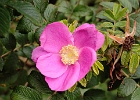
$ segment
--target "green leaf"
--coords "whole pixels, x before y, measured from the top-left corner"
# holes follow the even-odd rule
[[[135,36],[140,36],[140,13],[136,14],[134,14],[130,16],[130,21],[131,25],[130,23],[131,30],[133,28],[134,20],[136,20],[136,32]]]
[[[24,45],[24,44],[28,43],[28,38],[27,34],[23,34],[16,32],[15,35],[17,41],[20,45]]]
[[[126,21],[118,21],[120,22],[116,22],[115,26],[118,27],[125,27],[126,25]]]
[[[95,75],[92,75],[92,77],[88,82],[87,80],[87,84],[86,88],[91,88],[99,84],[100,80],[98,79],[100,78]]]
[[[4,62],[2,58],[0,56],[0,71],[2,71],[4,64]]]
[[[22,1],[18,1],[14,2],[9,2],[8,5],[14,8],[19,12],[29,19],[31,21],[33,21],[31,22],[38,26],[41,26],[43,23],[43,19],[41,15],[37,9],[30,3],[25,1],[24,2]]]
[[[114,4],[113,9],[113,15],[116,16],[120,10],[121,6],[120,4]]]
[[[58,11],[64,13],[68,14],[72,13],[73,9],[72,5],[67,1],[62,1],[58,6]]]
[[[12,72],[11,74],[7,73],[9,74],[5,74],[1,75],[0,85],[1,84],[6,84],[8,86],[9,85],[13,86],[11,85],[14,84],[18,78],[18,73],[14,73]]]
[[[35,35],[35,39],[37,43],[40,43],[39,39],[42,32],[44,30],[45,26],[43,26],[41,27],[37,29],[36,28]]]
[[[123,98],[117,97],[117,99],[115,100],[131,100],[131,94],[130,96],[124,97]]]
[[[133,44],[131,50],[132,52],[137,53],[140,57],[140,45],[138,44]]]
[[[126,15],[127,8],[123,8],[122,10],[118,12],[118,13],[115,17],[116,20],[120,20],[122,18]]]
[[[5,4],[11,0],[1,0],[0,4],[4,5]]]
[[[42,100],[41,94],[37,91],[28,87],[23,86],[19,86],[15,88],[11,95],[11,100]]]
[[[69,26],[69,30],[72,34],[76,28],[78,24],[79,23],[75,20],[76,21],[72,21],[74,22],[70,24]]]
[[[140,87],[138,87],[133,93],[131,97],[131,100],[139,100],[140,98]]]
[[[106,35],[105,34],[105,39],[104,43],[101,48],[102,51],[104,52],[106,50],[110,43],[110,38]]]
[[[105,9],[104,16],[105,16],[109,18],[111,20],[115,20],[113,13],[111,10],[107,9],[106,11]]]
[[[134,79],[139,79],[140,77],[140,65],[139,65],[136,71],[131,77]]]
[[[75,90],[77,86],[77,82],[69,89],[67,90],[70,92],[76,91]]]
[[[80,100],[81,97],[81,93],[79,88],[76,88],[75,91],[71,92],[67,91],[66,90],[65,95],[67,99],[68,100]]]
[[[5,47],[7,50],[11,50],[15,49],[16,45],[16,40],[13,34],[9,34],[7,37],[2,39],[2,42]]]
[[[50,100],[65,100],[63,96],[59,94],[55,94],[55,96],[54,94]]]
[[[28,77],[29,84],[34,88],[40,92],[44,94],[52,94],[52,92],[49,88],[46,82],[45,83],[45,79],[43,75],[40,75],[42,74],[36,71],[32,71]]]
[[[139,64],[139,57],[137,53],[133,53],[130,59],[129,68],[130,73],[134,73],[136,70]]]
[[[130,2],[128,1],[130,0],[117,0],[124,6],[122,7],[128,8],[130,14],[132,11],[132,6]]]
[[[130,60],[131,54],[131,52],[129,51],[123,51],[121,58],[121,64],[125,66],[126,67],[127,67]]]
[[[118,89],[118,96],[121,97],[125,97],[130,95],[131,94],[132,94],[136,87],[136,83],[133,79],[127,78],[125,78],[122,82],[119,88]]]
[[[108,17],[104,16],[105,11],[99,11],[101,12],[97,13],[96,17],[102,19],[108,20],[110,22],[111,21]]]
[[[6,36],[4,35],[8,34],[8,32],[10,28],[10,18],[11,20],[10,15],[8,11],[4,6],[0,4],[0,36]]]
[[[102,71],[104,71],[104,66],[98,61],[97,60],[94,64]]]
[[[97,75],[99,75],[99,71],[98,68],[95,63],[94,63],[92,67],[93,72]]]
[[[45,9],[49,2],[49,0],[33,0],[34,5],[41,13],[44,12]]]
[[[114,31],[114,33],[115,35],[124,34],[124,32],[121,32],[123,31],[116,29],[118,30]]]
[[[138,9],[139,7],[139,0],[128,0],[131,4],[133,8]]]
[[[84,96],[84,100],[107,100],[106,96],[105,95],[105,91],[97,89],[91,89],[85,92],[83,98]]]
[[[28,39],[30,42],[31,43],[35,42],[34,41],[34,32],[29,32],[28,35]]]
[[[136,52],[138,52],[140,49],[140,45],[138,44],[133,44],[131,50],[131,51]]]
[[[34,48],[31,46],[24,46],[23,49],[23,53],[27,56],[25,57],[31,58],[31,55]]]
[[[55,21],[57,12],[57,7],[55,5],[49,4],[45,10],[44,12],[44,16],[47,21],[47,22],[51,22]]]
[[[3,53],[3,47],[1,43],[0,44],[0,57]]]
[[[28,73],[27,75],[27,70],[21,69],[23,70],[18,71],[18,77],[15,83],[13,84],[18,85],[25,85],[26,81],[27,83],[27,79]],[[22,79],[22,80],[21,81],[21,79]]]
[[[92,71],[89,71],[87,75],[86,74],[86,79],[87,81],[91,80],[92,76]]]
[[[33,24],[28,18],[24,17],[22,17],[17,26],[17,29],[21,32],[26,33],[24,32],[29,32],[33,31],[34,32],[38,27]]]
[[[116,3],[113,2],[104,2],[104,1],[99,4],[109,9],[113,9],[113,5]]]
[[[79,5],[75,7],[73,11],[73,15],[78,16],[84,16],[88,15],[91,10],[87,7],[89,6],[81,5]]]
[[[78,82],[84,87],[86,87],[87,82],[85,78],[83,78]]]
[[[64,19],[60,21],[62,23],[66,25],[67,27],[68,25],[68,20]]]
[[[16,71],[16,66],[18,62],[18,57],[16,53],[15,52],[11,52],[8,56],[8,58],[6,60],[5,64],[3,68],[3,70],[7,72],[11,72],[12,73],[15,69]]]
[[[104,22],[100,25],[103,27],[113,27],[114,25],[110,22]]]

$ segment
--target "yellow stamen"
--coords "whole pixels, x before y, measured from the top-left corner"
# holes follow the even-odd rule
[[[61,61],[66,65],[70,65],[75,63],[78,59],[79,56],[78,51],[78,50],[75,46],[71,45],[69,45],[62,47],[62,48],[59,53],[60,53],[61,57]]]

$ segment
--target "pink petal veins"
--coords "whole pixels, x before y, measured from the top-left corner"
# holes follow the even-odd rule
[[[79,74],[80,69],[80,65],[78,63],[74,63],[76,64],[69,66],[67,70],[64,74],[57,78],[53,78],[45,77],[45,79],[51,89],[52,90],[59,91],[63,91],[67,90],[73,86],[77,81]]]
[[[80,71],[78,80],[80,80],[84,77],[85,77],[86,74],[90,71],[91,67],[96,60],[97,60],[97,56],[95,51],[93,51],[95,50],[89,47],[85,47],[80,50],[79,60],[78,61],[80,65]]]
[[[53,22],[55,23],[52,23],[46,26],[46,27],[43,31],[40,37],[41,47],[42,47],[47,51],[53,53],[58,53],[62,47],[67,45],[69,44],[73,44],[73,40],[72,42],[73,38],[72,35],[69,31],[68,27],[62,23],[58,22]]]
[[[57,54],[53,54],[49,56],[47,55],[40,56],[37,61],[36,66],[41,73],[45,76],[53,78],[56,78],[60,76],[66,71],[68,66],[64,65],[61,61],[61,59],[59,55]]]
[[[48,54],[48,52],[44,50],[40,45],[39,47],[35,48],[32,53],[32,57],[31,57],[34,62],[37,62],[37,59],[41,56],[47,54]]]
[[[88,46],[92,48],[96,51],[97,50],[103,45],[104,41],[104,35],[101,33],[96,29],[94,24],[84,24],[80,26],[76,29],[76,30],[73,35],[74,37],[74,42],[75,46],[78,46],[76,47],[81,48],[85,46]]]

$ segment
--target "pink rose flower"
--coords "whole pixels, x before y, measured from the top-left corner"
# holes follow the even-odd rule
[[[45,80],[48,84],[51,90],[60,91],[64,91],[72,87],[76,82],[81,80],[90,70],[91,67],[96,60],[97,59],[96,50],[97,50],[103,45],[104,41],[104,35],[101,33],[96,29],[94,24],[89,24],[87,23],[83,24],[76,29],[73,34],[71,33],[66,25],[60,22],[53,22],[45,27],[40,37],[40,41],[41,45],[33,50],[32,54],[32,58],[33,60],[36,64],[36,66],[41,73],[45,76]]]

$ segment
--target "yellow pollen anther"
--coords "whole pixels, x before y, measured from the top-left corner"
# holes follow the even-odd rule
[[[70,65],[73,64],[77,61],[79,56],[78,51],[76,47],[72,45],[68,45],[63,47],[62,48],[59,53],[60,53],[61,57],[61,61],[66,65],[66,64]]]

